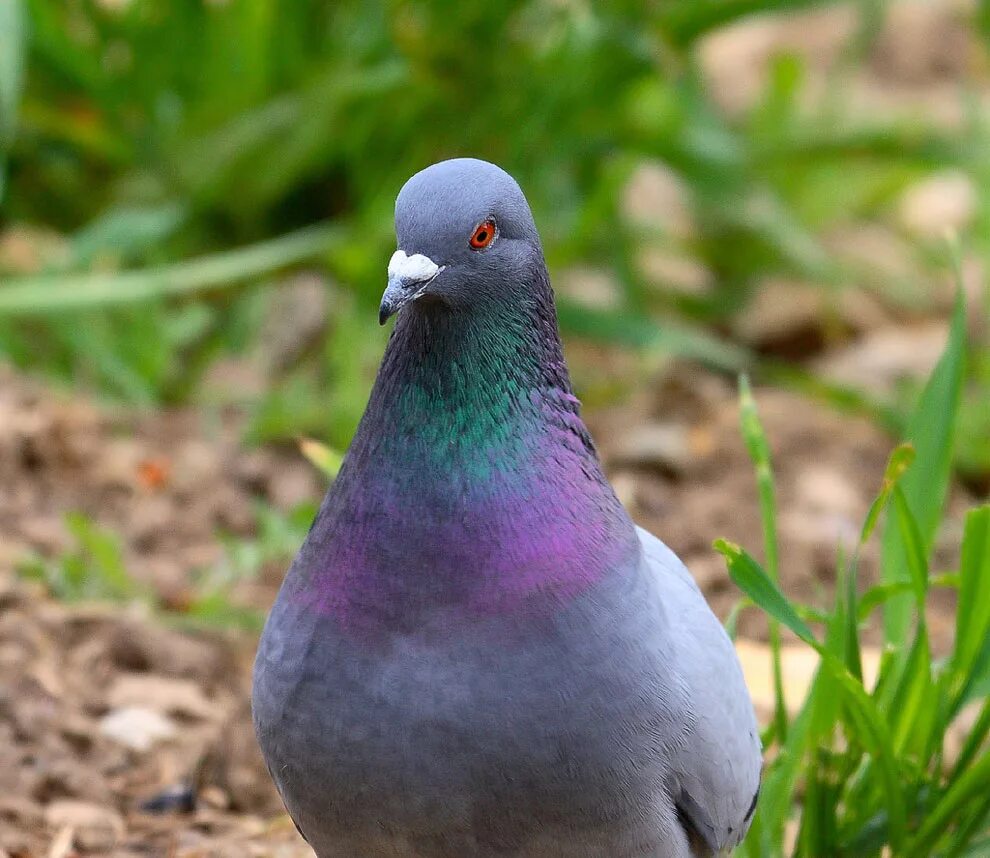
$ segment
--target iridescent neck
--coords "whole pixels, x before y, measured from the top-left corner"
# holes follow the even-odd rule
[[[452,610],[466,614],[528,610],[537,600],[551,604],[574,596],[635,553],[634,527],[605,479],[569,384],[548,289],[546,300],[505,308],[497,319],[477,313],[463,318],[442,307],[416,307],[399,320],[388,347],[362,423],[298,562],[306,598],[323,610],[360,625],[415,626],[426,614]]]

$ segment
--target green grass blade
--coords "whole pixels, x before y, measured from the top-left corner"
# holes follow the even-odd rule
[[[26,32],[26,22],[22,0],[5,0],[0,6],[0,144],[9,145],[15,129],[17,113],[22,91],[25,58]]]
[[[859,632],[859,625],[880,601],[860,602],[858,594],[858,568],[860,552],[868,541],[882,512],[885,508],[897,484],[914,459],[914,449],[908,443],[896,447],[889,457],[884,473],[880,491],[872,503],[862,526],[858,545],[849,563],[840,557],[836,605],[841,611],[843,626],[842,636],[844,641],[842,656],[851,674],[861,681],[863,676]],[[839,599],[839,594],[844,594],[843,598]]]
[[[929,812],[910,843],[907,854],[916,858],[929,858],[933,853],[936,844],[958,814],[967,804],[975,799],[986,798],[987,786],[990,781],[990,754],[983,754],[953,782]]]
[[[818,747],[813,753],[806,771],[802,809],[798,839],[801,851],[805,854],[828,854],[834,851],[835,805],[831,777],[825,753]]]
[[[977,655],[968,674],[956,678],[958,691],[954,695],[951,710],[953,715],[965,704],[977,698],[983,699],[990,695],[990,633],[984,639]]]
[[[764,536],[764,547],[766,554],[766,569],[771,578],[776,581],[778,577],[778,545],[776,523],[776,507],[769,445],[756,406],[748,378],[744,375],[739,379],[740,397],[740,419],[743,438],[757,474],[757,482]]]
[[[182,224],[189,214],[187,207],[174,202],[151,206],[117,206],[105,211],[73,235],[69,247],[70,264],[65,267],[76,269],[87,267],[96,260],[108,255],[113,259],[128,259],[166,241]]]
[[[859,601],[858,612],[858,621],[861,623],[866,621],[872,612],[896,596],[911,592],[913,586],[907,581],[900,581],[875,585],[864,592]]]
[[[835,622],[838,626],[835,633],[836,639],[841,641],[841,656],[851,674],[862,683],[863,676],[861,648],[859,638],[857,578],[857,559],[855,555],[850,563],[841,555],[837,569],[836,606]]]
[[[934,714],[934,708],[931,696],[933,686],[931,676],[931,655],[926,628],[922,625],[911,648],[893,696],[893,702],[889,709],[894,748],[897,753],[903,752],[907,746],[912,733],[927,717],[925,709]]]
[[[118,539],[112,534],[101,529],[87,517],[79,513],[68,513],[65,518],[66,527],[76,540],[80,550],[78,567],[66,569],[73,577],[79,572],[85,576],[85,580],[74,581],[81,592],[91,593],[101,598],[111,598],[121,600],[133,599],[143,595],[144,589],[128,572],[124,563],[122,549]]]
[[[759,501],[760,505],[766,567],[771,580],[775,582],[779,580],[775,492],[769,444],[760,419],[747,375],[742,375],[739,380],[740,398],[740,421],[742,434],[756,473]],[[771,653],[771,664],[775,703],[774,724],[778,743],[785,741],[788,727],[786,706],[784,698],[780,630],[776,622],[771,620],[768,629]]]
[[[812,681],[811,688],[802,708],[793,721],[786,740],[764,776],[753,829],[745,842],[754,858],[765,858],[779,853],[786,825],[792,816],[794,797],[807,751],[818,739],[817,727],[821,719],[816,717],[821,703],[834,695],[831,691],[831,678],[819,670]]]
[[[24,75],[26,36],[26,20],[22,0],[3,0],[0,4],[0,203],[3,202],[6,183],[6,166],[7,154],[13,142],[16,131],[18,111],[22,90]]]
[[[661,324],[640,315],[616,311],[592,310],[562,296],[558,296],[556,302],[561,327],[568,333],[596,341],[639,349],[655,349],[698,361],[710,367],[726,371],[737,372],[755,363],[755,357],[745,349],[717,338],[701,329],[667,320]]]
[[[342,465],[344,457],[342,453],[323,443],[314,439],[306,438],[301,438],[298,442],[299,451],[330,480],[335,479]]]
[[[978,655],[990,632],[990,504],[968,511],[965,521],[960,561],[960,588],[958,601],[955,650],[952,661],[953,670],[959,679],[968,678],[972,671]]]
[[[847,704],[847,709],[856,728],[857,737],[871,752],[879,769],[886,799],[886,808],[888,816],[888,839],[894,854],[898,854],[906,835],[906,812],[901,775],[896,760],[892,736],[884,716],[858,680],[852,677],[840,662],[829,656],[823,658],[823,663],[834,676]]]
[[[985,701],[975,722],[968,734],[947,782],[952,783],[959,779],[980,753],[990,732],[990,700]]]
[[[978,143],[951,133],[944,133],[925,125],[907,120],[866,124],[859,123],[852,127],[826,128],[816,124],[796,129],[756,148],[754,158],[767,165],[785,165],[792,169],[797,165],[813,162],[821,164],[830,160],[845,165],[860,159],[875,161],[881,159],[912,164],[926,168],[965,164],[975,157]]]
[[[986,858],[990,853],[990,837],[980,839],[980,840],[974,843],[963,846],[963,851],[957,851],[950,854],[949,858]]]
[[[894,489],[915,459],[915,452],[913,446],[907,442],[895,448],[888,460],[883,477],[881,490],[871,505],[861,530],[860,539],[860,546],[864,545],[869,540],[882,512],[886,506]]]
[[[725,557],[732,579],[756,604],[816,650],[822,658],[822,664],[837,683],[859,739],[873,754],[885,792],[888,817],[888,834],[892,847],[899,848],[906,835],[906,812],[900,775],[894,750],[893,737],[884,717],[861,683],[849,673],[842,661],[824,648],[776,585],[754,559],[739,546],[720,539],[715,542],[715,548]]]
[[[990,831],[990,795],[982,803],[978,802],[976,812],[969,812],[966,818],[951,832],[951,842],[946,853],[946,858],[957,858],[960,854],[975,855],[979,858],[983,858],[990,853],[990,843],[984,838]],[[973,852],[970,848],[976,838],[981,838],[983,844],[982,851]]]
[[[738,619],[743,610],[753,606],[751,600],[744,598],[739,598],[732,607],[726,617],[724,624],[727,633],[732,640],[735,641],[737,632]]]
[[[820,646],[813,632],[801,618],[787,599],[756,560],[738,545],[719,538],[714,543],[715,549],[721,553],[726,560],[730,575],[738,587],[758,606],[780,623],[787,627],[805,642],[817,648]]]
[[[0,284],[0,317],[40,316],[119,306],[141,302],[154,298],[183,296],[230,286],[249,279],[259,277],[324,253],[339,236],[338,230],[331,224],[319,224],[278,238],[230,251],[221,252],[180,263],[136,271],[24,278]]]
[[[915,463],[900,483],[905,499],[917,522],[923,551],[926,556],[930,550],[947,493],[951,468],[953,442],[962,387],[966,338],[966,317],[963,290],[958,288],[947,347],[922,393],[919,403],[909,424],[907,435],[917,454]],[[888,582],[909,580],[908,547],[896,522],[890,521],[884,529],[882,561],[882,578]],[[909,627],[912,608],[911,598],[895,596],[886,603],[884,611],[885,640],[896,645],[903,642]]]
[[[928,585],[928,565],[925,550],[922,543],[922,537],[915,517],[911,510],[900,486],[896,486],[893,492],[894,509],[901,538],[904,546],[907,564],[919,611],[923,611]]]

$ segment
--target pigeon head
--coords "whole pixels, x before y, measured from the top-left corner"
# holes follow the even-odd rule
[[[412,176],[401,189],[395,205],[395,224],[398,247],[388,265],[388,283],[380,307],[379,319],[381,323],[411,303],[458,311],[518,300],[533,278],[527,274],[544,263],[537,229],[525,197],[516,181],[501,168],[481,160],[465,158],[439,162]]]

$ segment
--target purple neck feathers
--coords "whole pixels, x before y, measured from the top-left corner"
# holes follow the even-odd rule
[[[473,307],[468,314],[425,303],[409,307],[399,318],[356,436],[291,573],[298,597],[349,626],[377,628],[414,628],[438,612],[448,616],[548,610],[633,560],[638,544],[633,525],[605,479],[570,384],[561,349],[550,290],[544,276],[533,300],[511,307]]]

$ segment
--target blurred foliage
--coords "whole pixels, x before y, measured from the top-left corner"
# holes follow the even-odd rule
[[[891,455],[881,489],[865,520],[853,555],[837,562],[834,606],[824,613],[789,601],[775,581],[777,507],[773,495],[769,447],[747,387],[743,388],[743,432],[755,464],[762,497],[766,569],[738,545],[717,541],[734,581],[773,622],[785,626],[819,655],[818,667],[805,699],[788,711],[782,693],[777,694],[775,715],[764,738],[770,756],[752,828],[738,853],[756,858],[789,854],[796,856],[984,856],[990,847],[990,756],[987,752],[990,713],[990,506],[973,507],[965,518],[958,572],[937,577],[930,572],[931,534],[942,519],[953,438],[943,427],[954,424],[958,405],[959,361],[965,345],[965,318],[960,301],[947,350],[926,387],[908,433],[915,445],[903,444]],[[959,591],[953,651],[941,659],[932,654],[927,619],[930,590],[945,587]],[[881,582],[861,594],[857,579],[858,557],[886,510]],[[864,679],[861,635],[876,609],[882,607],[887,635],[877,678]],[[780,675],[780,645],[771,647],[774,675]],[[793,847],[785,847],[787,828],[793,831]],[[824,627],[817,635],[808,623],[813,619]]]
[[[279,4],[273,0],[9,0],[0,7],[0,197],[3,223],[29,229],[28,263],[11,267],[0,290],[0,356],[140,404],[210,398],[200,382],[221,359],[257,350],[282,269],[304,263],[320,267],[330,280],[326,346],[309,350],[263,381],[247,399],[253,439],[317,435],[343,448],[357,422],[383,338],[369,323],[392,245],[391,208],[396,191],[410,174],[437,159],[471,153],[500,163],[519,178],[533,204],[552,269],[579,263],[610,269],[620,285],[615,307],[592,311],[564,294],[560,309],[564,331],[636,348],[686,355],[726,370],[762,369],[761,359],[723,338],[729,321],[767,277],[782,277],[817,285],[834,301],[848,284],[881,291],[896,301],[923,301],[928,284],[897,278],[861,258],[844,258],[821,241],[827,229],[882,218],[906,186],[934,169],[953,166],[978,179],[990,177],[988,128],[975,106],[960,133],[941,132],[922,118],[894,122],[850,114],[842,98],[844,81],[861,65],[883,3],[859,0],[860,28],[829,75],[827,96],[809,103],[802,61],[785,53],[773,59],[763,94],[750,108],[731,114],[719,107],[704,77],[699,51],[705,37],[748,16],[828,4],[796,0],[668,0],[659,4],[514,1],[498,6],[368,0]],[[630,176],[644,161],[662,164],[682,183],[693,227],[686,231],[630,221],[621,205]],[[686,294],[644,274],[635,257],[647,246],[699,263],[716,285],[708,294]],[[986,243],[988,208],[983,199],[974,241]],[[834,401],[869,410],[873,404],[839,390]],[[929,248],[916,249],[920,272]]]
[[[55,598],[66,602],[108,601],[126,604],[141,604],[169,623],[184,626],[207,626],[242,629],[260,634],[265,614],[259,608],[246,604],[237,592],[239,584],[256,581],[266,567],[282,570],[300,548],[318,508],[313,503],[304,503],[286,513],[260,503],[254,508],[256,536],[249,539],[221,536],[224,551],[216,564],[192,572],[187,591],[166,598],[135,576],[127,561],[121,539],[81,513],[71,512],[65,515],[66,529],[73,543],[71,548],[57,557],[30,556],[18,564],[18,574],[24,579],[38,582]]]
[[[28,558],[19,567],[20,574],[27,579],[40,582],[57,598],[67,601],[94,600],[130,601],[148,598],[147,590],[127,570],[120,541],[116,535],[101,528],[81,513],[70,513],[65,516],[66,528],[76,547],[52,561],[39,556]]]
[[[884,533],[882,567],[886,580],[892,583],[910,580],[912,554],[920,550],[926,558],[932,550],[937,528],[943,517],[948,492],[964,374],[966,347],[966,320],[964,296],[960,284],[947,347],[921,394],[916,410],[906,428],[906,436],[918,455],[910,472],[901,480],[898,490],[913,522],[910,529],[888,526]],[[913,605],[909,593],[890,598],[884,613],[885,632],[887,641],[902,641],[911,622]]]
[[[256,535],[253,539],[223,538],[224,553],[220,562],[194,576],[187,604],[170,606],[169,618],[183,624],[216,626],[223,628],[235,627],[259,634],[264,624],[265,613],[237,598],[236,589],[239,582],[256,580],[266,567],[276,568],[280,572],[298,551],[317,512],[315,504],[303,503],[285,514],[261,503],[255,506]]]

